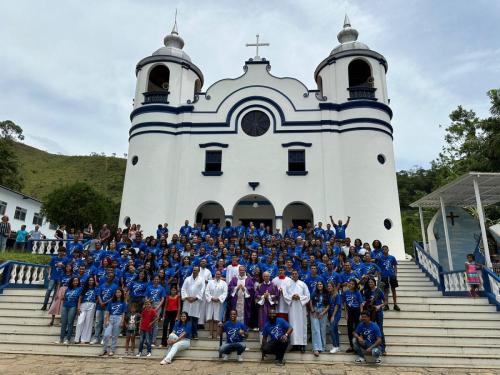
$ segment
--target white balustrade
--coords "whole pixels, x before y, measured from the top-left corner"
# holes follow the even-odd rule
[[[9,284],[22,285],[44,285],[45,279],[45,274],[44,270],[48,267],[42,265],[38,265],[20,264],[14,263],[11,267]],[[0,270],[3,273],[4,268]],[[1,272],[0,275],[1,278]]]
[[[470,289],[467,283],[466,278],[466,274],[464,270],[460,272],[446,273],[444,275],[444,287],[445,292],[469,292]],[[480,274],[481,281],[481,285],[479,290],[483,290],[483,284],[482,275]]]
[[[17,264],[13,264],[12,267],[9,283],[14,284],[15,284],[17,276],[17,270],[19,265]]]
[[[419,262],[422,266],[435,280],[439,282],[439,270],[437,266],[431,260],[428,256],[421,251],[417,251],[417,255],[419,260]]]
[[[33,267],[34,266],[27,266],[27,269],[25,277],[24,284],[30,284],[31,282],[31,274]]]

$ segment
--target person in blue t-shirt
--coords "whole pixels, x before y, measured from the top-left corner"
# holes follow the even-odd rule
[[[175,323],[172,331],[168,337],[167,343],[170,347],[169,351],[165,357],[160,363],[161,365],[170,364],[177,352],[189,349],[192,336],[192,328],[188,313],[184,311],[180,315],[179,319]]]
[[[361,321],[353,334],[354,338],[353,343],[354,348],[358,355],[358,357],[354,362],[360,364],[366,362],[365,358],[365,354],[371,354],[375,359],[376,365],[381,363],[380,357],[382,353],[381,347],[382,341],[382,335],[378,325],[370,320],[370,312],[364,311],[361,315]]]
[[[149,299],[151,301],[153,309],[155,309],[159,315],[160,313],[160,307],[162,306],[166,296],[166,291],[164,287],[159,284],[160,280],[159,276],[157,274],[153,279],[153,283],[149,285],[146,289],[146,299]],[[153,326],[152,339],[155,346],[157,345],[158,323],[156,320]]]
[[[238,361],[243,361],[242,354],[246,349],[244,341],[248,335],[248,327],[242,322],[237,320],[237,314],[236,310],[230,310],[230,319],[223,324],[222,322],[219,322],[219,335],[223,335],[223,333],[226,333],[226,343],[220,346],[219,351],[219,357],[223,356],[222,357],[224,361],[228,359],[228,355],[235,351],[237,351]]]
[[[356,327],[359,323],[359,320],[361,308],[364,302],[364,298],[358,289],[358,283],[355,279],[351,279],[347,284],[348,289],[344,291],[342,295],[343,301],[345,308],[347,323],[349,342],[351,347],[345,352],[350,353],[354,352],[353,344],[352,343],[353,333]]]
[[[106,307],[105,330],[104,335],[103,352],[101,355],[106,355],[113,356],[116,349],[119,334],[121,327],[123,327],[125,322],[124,318],[127,311],[127,305],[124,301],[124,292],[120,289],[116,289],[111,300]],[[111,337],[111,345],[109,342]]]
[[[16,250],[20,250],[25,251],[26,247],[27,239],[29,233],[26,230],[26,225],[21,225],[21,229],[16,232],[16,236],[15,247]]]
[[[95,318],[95,338],[91,343],[93,344],[100,343],[103,331],[103,326],[105,318],[105,314],[108,303],[111,301],[115,293],[118,288],[118,285],[114,283],[114,274],[111,270],[107,275],[107,280],[98,287],[97,301],[97,305]]]
[[[385,311],[389,310],[388,300],[389,290],[390,289],[392,293],[393,302],[395,311],[401,311],[397,303],[397,297],[396,288],[399,286],[397,278],[397,265],[398,263],[395,257],[389,254],[389,247],[385,245],[382,247],[383,255],[378,258],[378,263],[381,270],[381,279],[383,286],[385,297],[385,304],[384,309]]]
[[[69,281],[67,290],[65,292],[62,306],[61,311],[61,322],[60,339],[57,343],[62,343],[68,345],[73,333],[73,328],[78,302],[79,297],[83,289],[80,286],[80,280],[76,277],[74,277]]]
[[[344,240],[346,237],[346,230],[350,222],[350,216],[348,216],[348,218],[345,224],[343,224],[342,220],[338,220],[337,225],[334,221],[331,215],[330,216],[330,220],[335,230],[335,238],[337,239]]]
[[[76,343],[83,343],[88,344],[91,339],[96,306],[98,289],[96,285],[94,277],[90,277],[87,281],[86,285],[84,286],[79,298],[79,302],[77,308],[77,312],[79,313],[74,342]]]
[[[68,263],[68,259],[66,257],[66,249],[63,247],[59,247],[57,256],[52,256],[51,260],[49,264],[48,280],[48,285],[47,290],[45,294],[43,305],[41,309],[44,312],[47,308],[51,293],[57,291],[57,286],[59,285],[60,279],[64,272],[65,265]]]
[[[338,325],[341,318],[342,308],[342,296],[339,292],[339,288],[338,285],[330,281],[327,285],[328,299],[329,299],[328,303],[329,307],[328,316],[330,324],[330,332],[332,343],[332,348],[329,352],[333,354],[336,353],[340,350],[340,343],[339,330]]]
[[[274,354],[276,357],[276,364],[281,366],[284,365],[284,355],[289,343],[289,338],[293,330],[293,329],[287,321],[281,318],[276,318],[276,310],[271,309],[268,316],[268,320],[264,326],[262,333],[262,346],[261,344],[262,359],[264,359],[267,354]]]

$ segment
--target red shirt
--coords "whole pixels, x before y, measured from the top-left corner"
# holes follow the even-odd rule
[[[179,297],[177,294],[175,297],[169,296],[167,297],[166,310],[167,311],[176,311],[178,310],[179,302]]]
[[[152,308],[147,308],[142,311],[141,316],[140,326],[140,330],[146,332],[150,332],[153,328],[153,326],[149,324],[154,320],[154,319],[157,315],[156,310]]]

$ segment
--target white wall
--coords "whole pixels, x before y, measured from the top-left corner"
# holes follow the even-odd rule
[[[35,213],[39,213],[41,210],[41,203],[37,201],[27,197],[24,200],[22,195],[0,187],[0,201],[8,202],[5,214],[9,217],[9,221],[11,224],[12,231],[16,231],[20,229],[22,225],[26,225],[26,229],[28,232],[34,229],[33,218]],[[49,229],[50,222],[44,220],[40,230],[49,238],[53,238],[54,230]],[[23,221],[14,218],[16,207],[20,207],[27,210],[25,220]]]

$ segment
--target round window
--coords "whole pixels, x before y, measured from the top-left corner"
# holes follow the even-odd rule
[[[133,156],[131,161],[132,163],[132,165],[136,165],[137,164],[139,159],[138,160],[138,156]]]
[[[384,164],[386,161],[386,157],[382,154],[378,154],[377,159],[380,164]]]
[[[392,227],[392,221],[390,219],[386,218],[384,221],[384,227],[388,230],[390,230]]]
[[[241,121],[241,126],[244,132],[248,135],[254,137],[260,136],[266,133],[270,126],[270,120],[268,116],[263,112],[258,110],[254,110],[249,112],[244,115]]]

